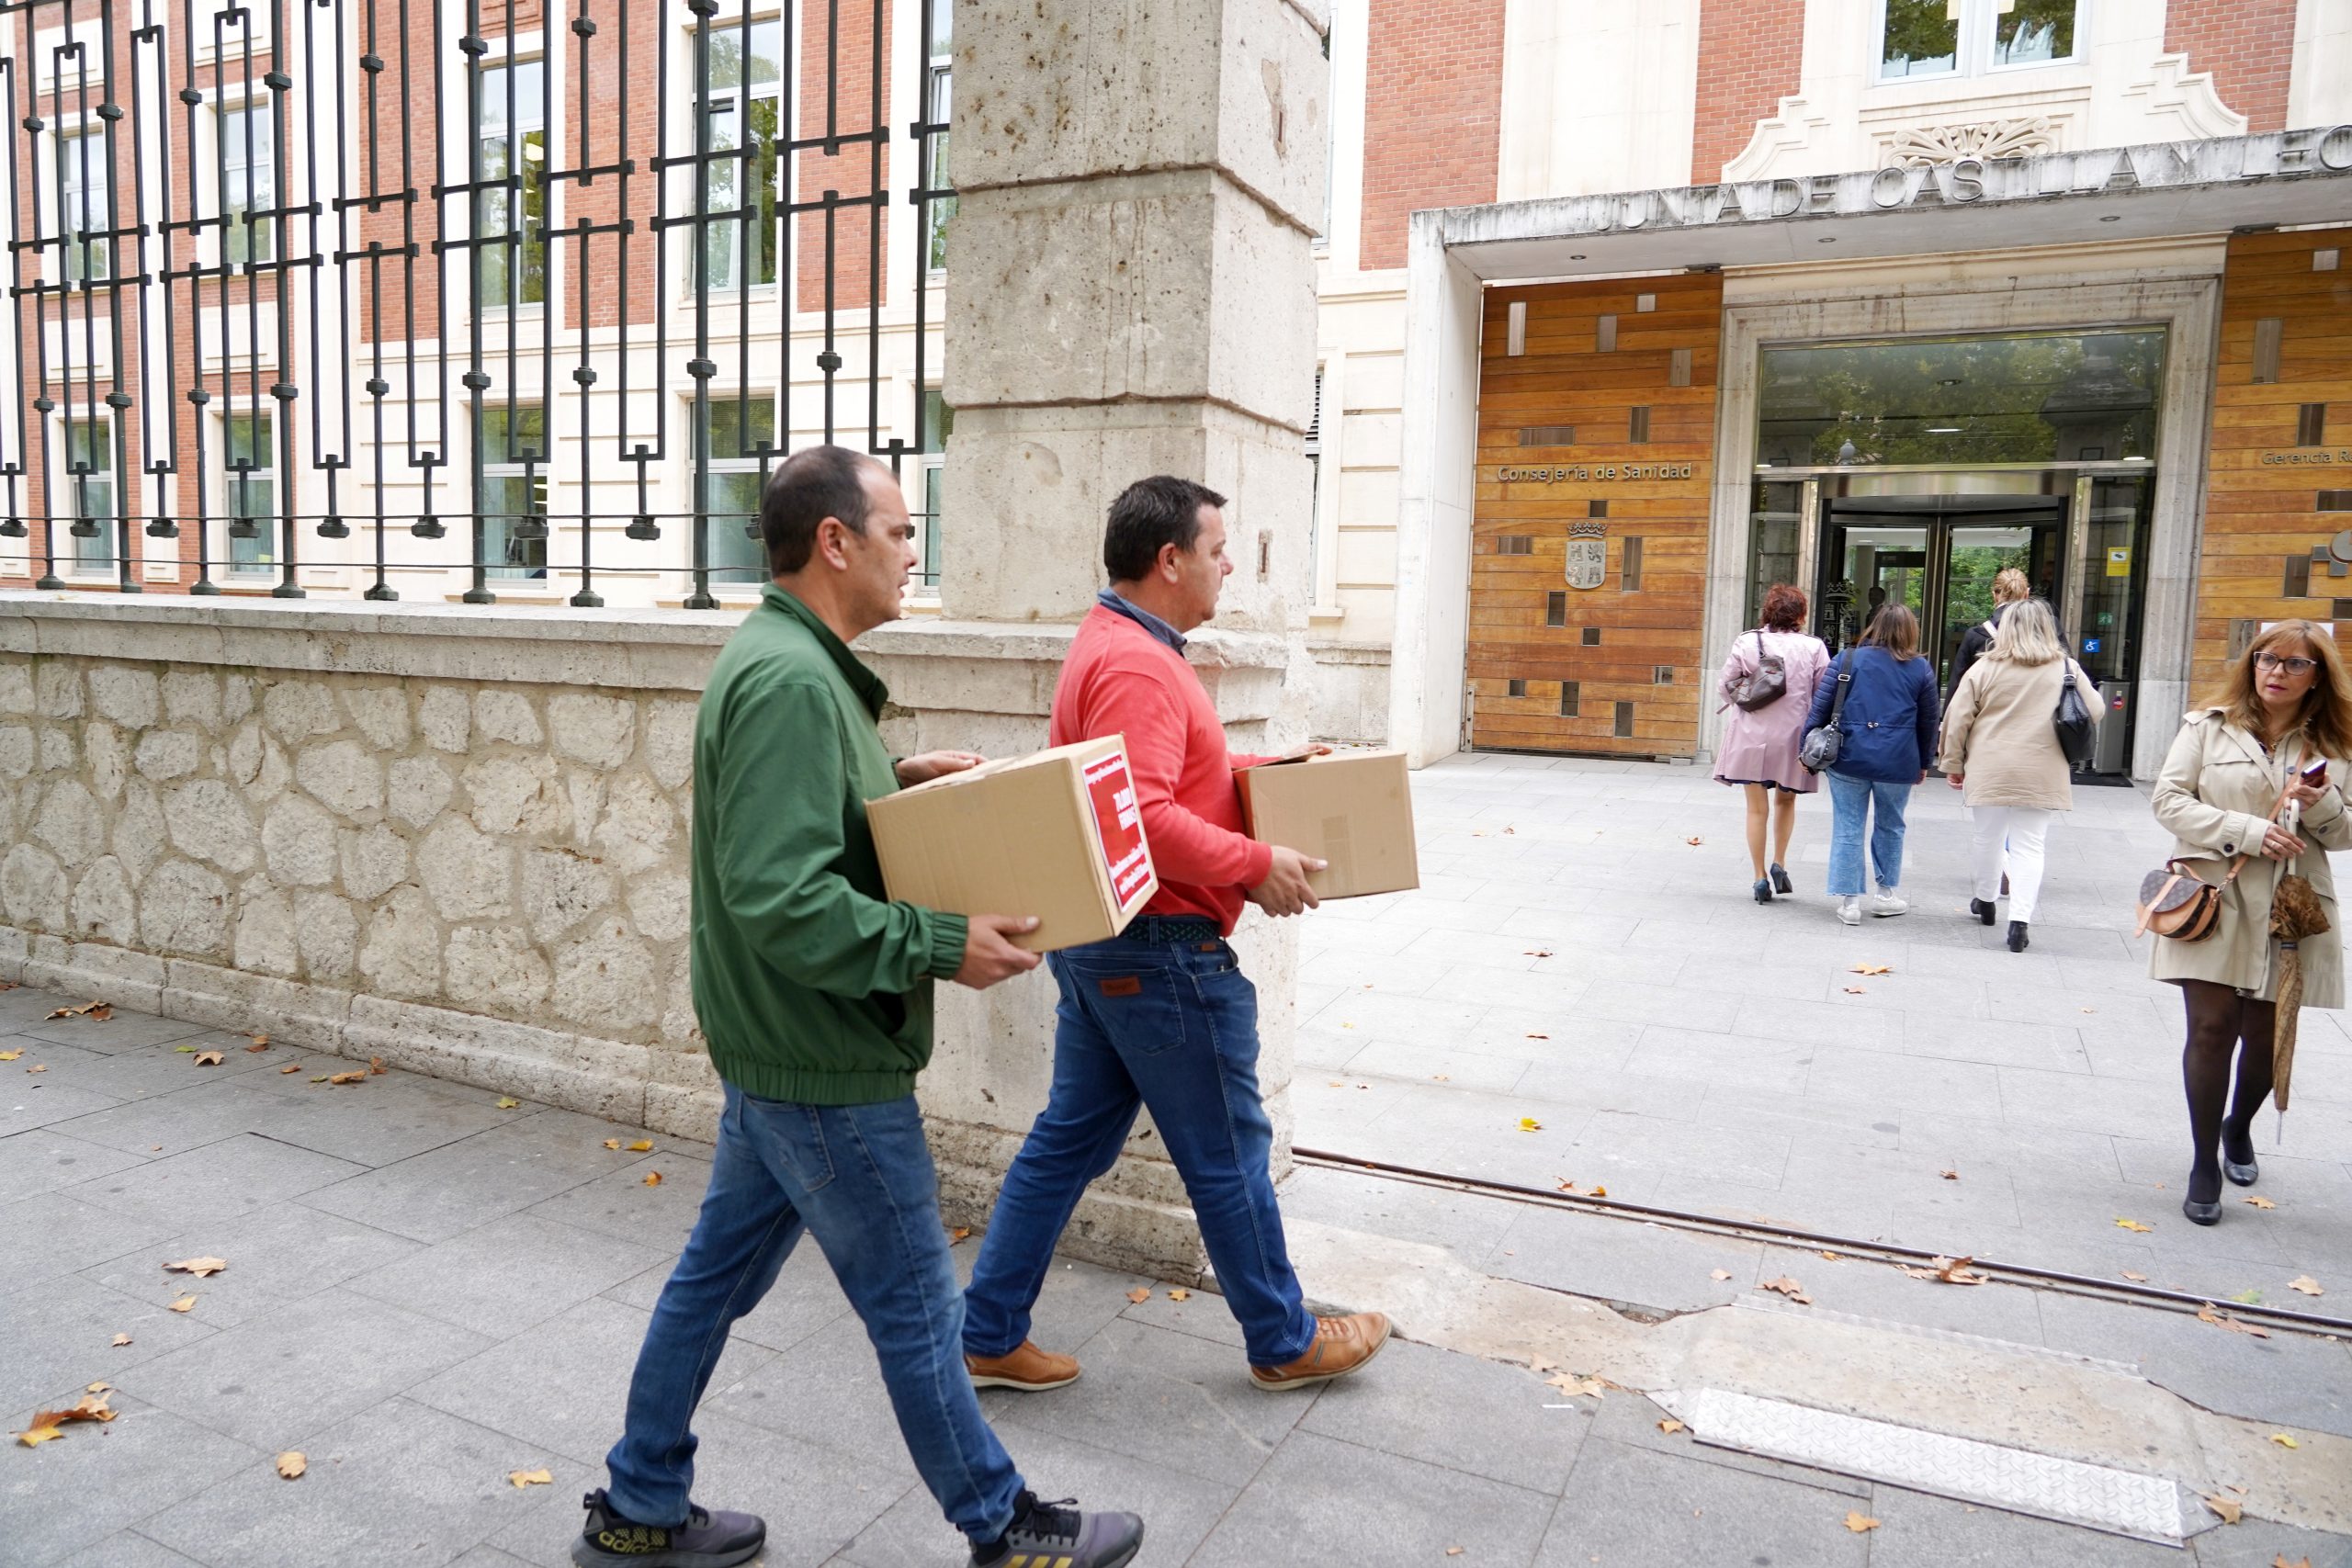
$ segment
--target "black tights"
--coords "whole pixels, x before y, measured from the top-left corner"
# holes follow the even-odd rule
[[[2188,979],[2182,983],[2188,1021],[2183,1068],[2190,1119],[2194,1155],[2188,1196],[2196,1202],[2217,1201],[2223,1183],[2218,1155],[2224,1152],[2233,1163],[2249,1163],[2253,1158],[2251,1119],[2272,1091],[2275,1003],[2243,997],[2230,986]],[[2231,1098],[2232,1060],[2235,1055],[2235,1097]]]

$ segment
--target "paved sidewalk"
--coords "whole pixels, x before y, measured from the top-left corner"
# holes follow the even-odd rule
[[[1306,919],[1296,1143],[1310,1147],[1550,1189],[1564,1179],[1623,1200],[2100,1276],[2129,1270],[2185,1292],[2304,1305],[2288,1282],[2307,1274],[2352,1300],[2352,1043],[2342,1012],[2306,1011],[2283,1140],[2269,1111],[2256,1125],[2267,1211],[2230,1188],[2223,1224],[2200,1230],[2178,1213],[2188,1168],[2177,991],[2149,979],[2129,927],[2139,876],[2166,848],[2137,789],[2086,787],[2051,834],[2045,893],[2024,955],[1968,917],[1967,819],[1955,793],[1935,779],[1914,793],[1903,885],[1914,912],[1844,929],[1821,891],[1828,852],[1826,796],[1804,801],[1791,867],[1798,896],[1760,908],[1751,899],[1740,796],[1693,768],[1481,754],[1457,758],[1414,776],[1425,886],[1416,893],[1330,905]],[[1556,1235],[1577,1228],[1544,1215],[1492,1236],[1449,1236],[1471,1266],[1670,1309],[1702,1305],[1746,1288],[1618,1247],[1619,1278],[1596,1280]],[[2352,1357],[2328,1383],[2352,1419]]]
[[[0,1303],[0,1400],[17,1424],[103,1380],[121,1417],[33,1449],[0,1449],[0,1560],[27,1568],[429,1568],[560,1564],[617,1419],[645,1318],[693,1217],[707,1168],[706,1147],[395,1071],[344,1086],[313,1080],[355,1065],[123,1012],[103,1021],[44,1018],[65,999],[20,989],[0,996],[0,1226],[10,1267]],[[1250,1389],[1231,1322],[1217,1299],[1071,1263],[1051,1275],[1038,1337],[1083,1355],[1087,1376],[1055,1395],[984,1395],[1013,1451],[1046,1494],[1139,1509],[1151,1529],[1141,1563],[1237,1568],[1483,1564],[1682,1568],[1718,1563],[2056,1565],[2341,1563],[2352,1541],[2252,1520],[2175,1551],[1699,1447],[1637,1394],[1566,1401],[1525,1370],[1400,1341],[1363,1378],[1295,1397]],[[738,1332],[701,1416],[703,1497],[765,1514],[779,1531],[769,1562],[944,1568],[964,1560],[900,1450],[868,1346],[812,1247]],[[226,1271],[194,1280],[161,1266],[194,1255],[226,1258]],[[302,1450],[309,1473],[281,1481],[273,1457]],[[508,1472],[544,1468],[552,1484],[514,1488]],[[1866,1535],[1847,1529],[1849,1510],[1883,1521]]]

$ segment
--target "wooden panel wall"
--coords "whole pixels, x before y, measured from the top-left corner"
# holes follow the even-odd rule
[[[2322,492],[2352,491],[2352,229],[2233,236],[2229,244],[2195,623],[2191,694],[2199,701],[2217,688],[2230,654],[2256,622],[2292,616],[2338,622],[2337,636],[2352,648],[2352,571],[2332,577],[2324,561],[2310,565],[2309,597],[2286,596],[2289,557],[2302,557],[2352,525],[2352,511],[2320,512]],[[2279,322],[2278,378],[2257,382],[2257,341],[2267,319]],[[2308,446],[2298,443],[2301,411],[2312,403],[2326,408],[2323,440]],[[2332,270],[2318,269],[2330,252],[2338,253]]]
[[[1701,704],[1709,680],[1702,640],[1722,301],[1720,276],[1694,275],[1488,290],[1484,328],[1468,665],[1473,694],[1472,741],[1476,747],[1634,755],[1692,755],[1698,747]],[[1594,521],[1604,528],[1608,575],[1599,589],[1569,588],[1565,560],[1573,525]],[[1624,592],[1623,571],[1625,539],[1643,540],[1640,588]],[[1510,306],[1527,303],[1524,354],[1508,355]],[[1521,433],[1572,425],[1572,444],[1523,445]],[[1521,468],[1572,469],[1572,477],[1549,482],[1500,476]],[[1562,682],[1579,685],[1579,716],[1560,716]],[[1547,597],[1566,592],[1566,625],[1547,627]],[[1613,734],[1618,702],[1634,704],[1631,737]],[[1648,441],[1630,440],[1634,409],[1648,409]],[[1528,536],[1530,554],[1499,554],[1498,539]],[[1675,350],[1689,351],[1688,385],[1674,385]],[[1602,317],[1615,317],[1614,350],[1599,347]],[[1609,503],[1605,520],[1588,517],[1593,500]],[[1525,682],[1525,695],[1509,695],[1511,680]],[[1586,629],[1598,629],[1599,646],[1585,645]]]

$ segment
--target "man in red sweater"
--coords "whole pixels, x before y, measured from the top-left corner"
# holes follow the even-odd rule
[[[1111,1168],[1146,1105],[1185,1185],[1225,1300],[1242,1328],[1252,1383],[1270,1392],[1318,1384],[1360,1368],[1386,1343],[1390,1324],[1380,1313],[1321,1319],[1307,1312],[1288,1258],[1270,1168],[1272,1130],[1257,1081],[1257,996],[1227,942],[1247,899],[1279,918],[1317,905],[1306,874],[1325,863],[1248,838],[1223,728],[1200,681],[1182,657],[1185,633],[1212,618],[1228,560],[1222,496],[1188,480],[1160,475],[1132,484],[1112,505],[1103,553],[1112,585],[1078,629],[1052,705],[1052,744],[1124,734],[1160,888],[1121,936],[1049,955],[1060,993],[1051,1094],[1004,1181],[966,1296],[965,1354],[975,1384],[1040,1392],[1075,1381],[1079,1362],[1029,1342],[1030,1314],[1058,1239],[1087,1184]]]

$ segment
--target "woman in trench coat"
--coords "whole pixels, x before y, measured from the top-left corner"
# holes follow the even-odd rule
[[[1758,904],[1793,893],[1793,886],[1785,868],[1800,795],[1815,792],[1818,781],[1797,760],[1815,687],[1829,660],[1825,644],[1802,630],[1809,605],[1804,592],[1787,583],[1774,583],[1764,596],[1761,626],[1743,632],[1727,653],[1717,687],[1724,696],[1725,723],[1717,752],[1716,781],[1745,788],[1747,838],[1755,878],[1751,891]],[[1765,655],[1778,656],[1782,663],[1785,684],[1782,697],[1751,712],[1731,705],[1729,695],[1736,681],[1757,672]]]
[[[2070,766],[2057,739],[2052,716],[2067,678],[2074,679],[2095,724],[2099,712],[2098,697],[2087,675],[2064,653],[2049,604],[2028,597],[2009,604],[1988,648],[1958,682],[1943,721],[1939,766],[1970,809],[1973,829],[1973,913],[1984,926],[1994,925],[2006,875],[2010,901],[2007,944],[2011,952],[2025,952],[2043,877],[2045,838],[2056,814],[2072,811]]]
[[[2271,1092],[2278,962],[2270,927],[2272,893],[2280,876],[2294,872],[2308,879],[2330,919],[2328,931],[2301,942],[2303,1007],[2335,1009],[2343,1006],[2342,940],[2327,851],[2352,848],[2352,822],[2337,774],[2352,750],[2352,685],[2327,628],[2290,619],[2260,633],[2229,671],[2219,702],[2191,711],[2176,737],[2151,798],[2155,818],[2177,839],[2172,852],[2203,881],[2222,886],[2218,928],[2201,942],[2156,938],[2149,964],[2152,976],[2181,986],[2188,1023],[2183,1066],[2192,1138],[2192,1164],[2183,1213],[2201,1225],[2219,1222],[2222,1179],[2251,1186],[2259,1176],[2252,1138],[2252,1118]],[[2315,759],[2328,762],[2329,774],[2315,784],[2301,782],[2298,772]],[[2272,819],[2284,796],[2301,814],[2292,829]]]

